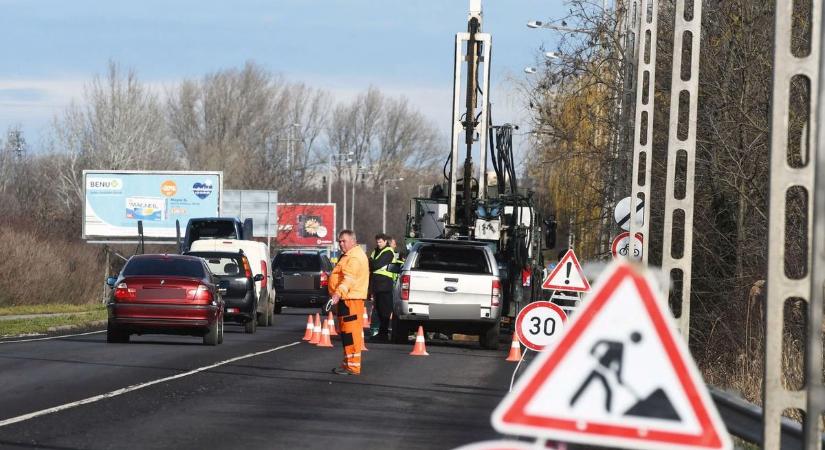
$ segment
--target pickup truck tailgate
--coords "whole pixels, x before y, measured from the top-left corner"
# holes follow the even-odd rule
[[[421,303],[451,305],[469,304],[486,307],[491,307],[492,282],[495,278],[490,275],[464,274],[455,274],[421,271],[410,271],[410,288],[409,303]]]

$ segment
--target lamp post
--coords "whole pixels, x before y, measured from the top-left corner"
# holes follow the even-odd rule
[[[355,153],[350,151],[346,153],[342,152],[335,154],[330,154],[328,169],[327,192],[327,203],[332,203],[332,175],[335,161],[342,161],[346,163],[349,163],[353,161],[350,157]]]
[[[356,186],[359,174],[363,179],[363,175],[373,174],[374,172],[370,171],[368,167],[364,167],[358,166],[356,170],[354,175],[354,179],[352,182],[351,208],[350,221],[350,225],[351,229],[355,230],[354,223],[355,211],[356,205],[355,200]]]
[[[293,143],[302,139],[294,138],[294,130],[301,127],[301,123],[292,123],[285,126],[289,135],[285,138],[277,139],[280,141],[286,141],[287,145],[287,165],[290,175],[294,174],[293,173],[294,159],[295,159],[294,154],[295,154],[294,147]]]
[[[398,178],[392,179],[386,179],[382,181],[383,195],[383,203],[382,226],[382,233],[386,233],[386,223],[387,201],[387,184],[391,182],[403,181],[405,179],[402,177]]]

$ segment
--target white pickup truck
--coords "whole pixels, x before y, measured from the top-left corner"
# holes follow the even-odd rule
[[[392,331],[392,340],[396,343],[407,343],[409,334],[421,324],[427,332],[456,333],[478,335],[483,348],[494,349],[499,348],[499,340],[501,297],[501,283],[495,258],[488,245],[482,242],[435,239],[425,239],[417,242],[411,250],[404,264],[400,267],[398,281],[395,286]]]

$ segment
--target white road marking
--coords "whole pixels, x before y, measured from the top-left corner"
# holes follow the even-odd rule
[[[0,421],[0,427],[2,427],[34,418],[58,412],[79,406],[110,398],[141,389],[154,385],[170,381],[188,376],[241,360],[273,352],[300,344],[301,340],[292,343],[269,349],[236,357],[229,359],[210,365],[191,370],[187,372],[151,381],[133,385],[123,388],[77,401],[30,413],[7,419]]]
[[[69,337],[89,335],[93,334],[102,333],[107,330],[97,330],[99,331],[86,332],[84,333],[55,336],[28,339],[0,341],[0,344],[16,343],[38,341],[51,340],[56,339],[60,339]]]

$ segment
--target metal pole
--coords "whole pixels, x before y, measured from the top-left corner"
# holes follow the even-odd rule
[[[386,233],[386,221],[387,199],[387,180],[382,181],[383,193],[383,203],[382,226],[382,233]]]
[[[330,155],[329,163],[328,167],[327,188],[327,203],[332,203],[332,181],[333,159],[333,155]]]
[[[350,219],[350,229],[355,230],[354,224],[355,208],[355,198],[356,186],[358,178],[358,172],[357,167],[354,175],[354,179],[352,182],[351,208]]]
[[[818,449],[821,431],[820,420],[825,404],[825,389],[822,382],[822,345],[821,336],[825,256],[822,249],[825,234],[823,184],[825,130],[819,127],[825,117],[821,109],[822,89],[821,77],[825,72],[820,51],[821,45],[822,1],[811,2],[810,54],[804,56],[794,55],[791,42],[794,34],[794,2],[776,1],[772,95],[769,208],[767,297],[765,308],[765,341],[763,399],[764,408],[763,427],[763,448],[772,449],[781,447],[781,423],[784,412],[789,408],[804,411],[805,449]],[[796,298],[807,307],[807,332],[805,346],[805,386],[798,390],[785,388],[783,367],[786,357],[783,347],[786,301]],[[805,166],[795,167],[788,163],[791,86],[795,77],[805,78],[810,84],[808,109],[817,120],[809,120],[809,134],[816,139],[816,144],[807,147],[815,150],[813,157]],[[786,272],[786,249],[788,209],[788,194],[793,188],[806,196],[807,261],[803,263],[807,269],[802,277],[791,277]],[[802,134],[801,141],[808,140],[808,135]]]
[[[343,212],[342,230],[347,228],[347,191],[346,180],[342,174],[340,178],[342,182]]]

